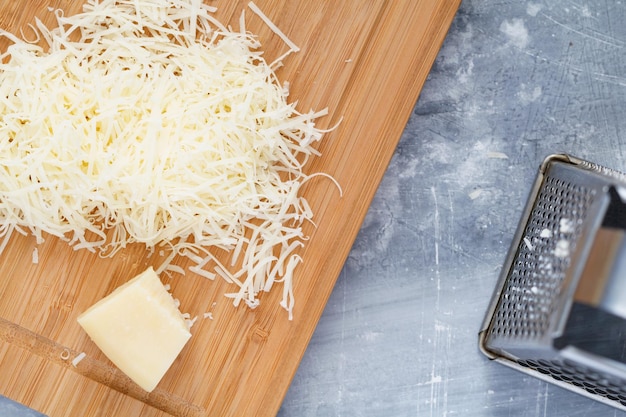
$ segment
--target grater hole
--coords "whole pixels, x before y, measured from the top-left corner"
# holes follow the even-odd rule
[[[569,263],[567,258],[560,258],[554,255],[556,241],[562,237],[559,233],[560,222],[565,216],[576,222],[584,215],[592,200],[593,193],[585,187],[573,185],[558,178],[547,176],[534,204],[513,264],[504,289],[501,303],[495,313],[495,317],[500,318],[491,329],[493,334],[512,338],[530,339],[542,337],[550,326],[550,317],[555,308],[555,300]],[[573,243],[580,231],[576,230],[571,236],[570,248],[574,249]]]
[[[487,335],[487,346],[499,349],[513,357],[522,355],[536,356],[517,360],[519,364],[539,374],[544,375],[588,393],[626,406],[626,379],[621,379],[588,366],[560,358],[551,342],[555,337],[549,332],[552,328],[552,322],[559,319],[563,299],[562,288],[570,267],[570,254],[574,257],[578,255],[576,244],[582,235],[584,221],[597,195],[606,193],[596,178],[584,185],[573,184],[564,178],[580,181],[581,175],[570,175],[572,171],[555,169],[547,171],[534,200],[520,237],[513,250],[513,258],[498,300]],[[565,256],[558,256],[555,252],[558,243],[566,239],[568,252]],[[553,360],[539,359],[542,357],[557,357]]]
[[[536,370],[541,373],[544,374],[548,375],[550,374],[550,370],[549,369],[541,368],[543,367],[538,367]]]
[[[626,381],[609,375],[606,375],[593,369],[567,360],[563,361],[557,360],[517,360],[518,364],[550,377],[558,381],[562,381],[582,389],[591,394],[613,401],[622,405],[626,405]]]

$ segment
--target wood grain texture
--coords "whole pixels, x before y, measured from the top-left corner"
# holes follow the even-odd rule
[[[260,0],[256,3],[302,50],[287,58],[277,76],[291,85],[291,96],[301,110],[329,108],[329,115],[318,123],[325,128],[339,124],[318,146],[322,156],[311,162],[309,172],[325,172],[335,177],[344,191],[341,197],[331,182],[320,178],[307,184],[304,191],[315,213],[316,227],[307,227],[310,240],[302,251],[304,262],[296,272],[294,320],[290,321],[278,304],[280,293],[263,294],[258,309],[235,308],[222,295],[231,289],[221,281],[212,282],[189,273],[169,279],[174,296],[181,300],[181,310],[201,317],[192,329],[192,339],[153,393],[144,393],[111,365],[76,324],[76,317],[89,306],[150,265],[158,265],[158,256],[149,257],[142,246],[134,245],[110,259],[68,248],[65,243],[51,237],[39,246],[31,236],[14,236],[0,260],[0,393],[53,417],[64,416],[174,415],[187,416],[271,416],[277,412],[345,260],[452,19],[461,0],[399,0],[295,1]],[[49,24],[53,21],[47,6],[64,8],[66,15],[80,10],[80,3],[68,0],[19,2],[0,0],[0,27],[18,34],[36,17]],[[259,36],[269,61],[286,51],[286,46],[254,15],[247,10],[247,27]],[[222,22],[236,22],[247,1],[215,1]],[[75,367],[70,362],[81,351],[88,356]],[[33,265],[30,254],[37,246],[40,262]],[[202,319],[203,313],[211,311],[214,319]],[[1,51],[9,44],[4,38],[0,43]]]

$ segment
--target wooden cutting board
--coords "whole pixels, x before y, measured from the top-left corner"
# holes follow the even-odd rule
[[[318,321],[425,80],[461,0],[255,0],[260,8],[302,51],[287,58],[278,73],[280,80],[290,82],[291,100],[297,100],[300,111],[329,108],[329,116],[319,120],[318,126],[329,127],[341,122],[318,146],[322,156],[312,161],[308,171],[330,173],[342,186],[343,196],[329,180],[309,181],[304,192],[315,213],[316,227],[305,229],[311,238],[302,252],[303,263],[296,272],[294,289],[296,300],[292,322],[279,306],[280,293],[263,294],[258,309],[236,308],[222,294],[233,289],[223,282],[206,280],[190,273],[168,279],[175,297],[181,300],[181,310],[200,317],[192,329],[193,337],[155,391],[147,395],[112,366],[77,325],[76,318],[82,311],[157,260],[149,257],[143,247],[133,246],[110,259],[68,248],[65,243],[51,237],[38,246],[31,236],[14,236],[0,259],[0,393],[53,417],[68,416],[271,416],[276,414]],[[54,21],[48,6],[65,9],[65,15],[81,11],[81,1],[65,0],[0,1],[0,28],[28,36],[28,25],[36,16],[49,25]],[[286,52],[286,46],[262,21],[248,10],[246,14],[248,29],[259,36],[268,59]],[[219,21],[236,23],[242,10],[247,9],[247,1],[215,1]],[[87,357],[74,367],[71,360],[83,351]],[[37,246],[39,263],[33,263],[31,255]],[[9,42],[0,39],[0,50],[5,51]],[[202,319],[204,312],[212,312],[213,319]]]

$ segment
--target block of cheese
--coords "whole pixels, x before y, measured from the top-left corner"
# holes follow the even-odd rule
[[[117,367],[142,388],[149,392],[153,390],[169,368],[191,336],[188,323],[179,310],[172,296],[163,285],[154,270],[150,268],[116,289],[110,294],[96,303],[78,317],[78,322],[97,346]]]

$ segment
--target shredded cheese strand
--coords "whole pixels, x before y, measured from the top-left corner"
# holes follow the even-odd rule
[[[285,35],[272,21],[254,2],[250,1],[248,7],[264,21],[266,25],[268,25],[272,31],[278,35],[293,52],[299,52],[300,48]]]
[[[50,30],[39,21],[32,27],[46,48],[30,43],[2,30],[0,34],[14,42],[2,56],[0,72],[0,253],[14,231],[33,234],[42,243],[45,233],[67,241],[73,248],[93,251],[111,257],[131,243],[141,242],[153,253],[156,247],[163,248],[167,258],[157,271],[185,272],[172,263],[178,254],[196,263],[190,270],[211,279],[218,274],[240,289],[230,296],[236,306],[243,300],[250,308],[258,305],[258,293],[281,281],[285,287],[281,305],[293,316],[292,273],[300,258],[293,253],[303,245],[302,223],[313,221],[310,206],[298,192],[308,177],[302,170],[311,156],[319,155],[312,146],[325,132],[315,127],[315,119],[327,114],[326,110],[301,114],[287,101],[288,89],[279,83],[271,65],[264,61],[258,40],[244,29],[232,32],[210,15],[215,10],[198,0],[89,0],[81,13],[69,17],[59,10],[54,11],[58,26]],[[234,271],[227,270],[207,248],[232,251]],[[253,3],[248,4],[294,52],[298,49]],[[215,273],[205,269],[214,264]]]

